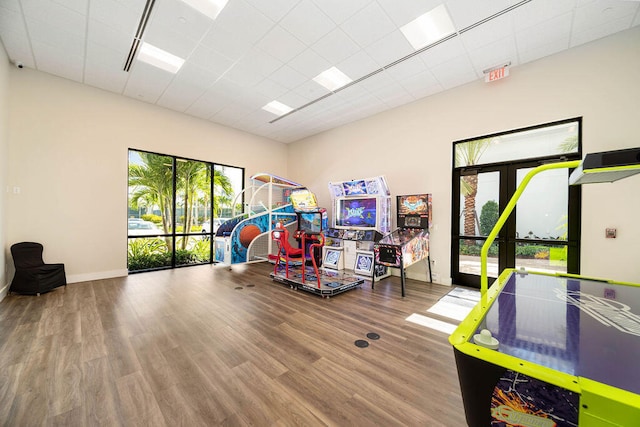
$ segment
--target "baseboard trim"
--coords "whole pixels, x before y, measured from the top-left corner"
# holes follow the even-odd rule
[[[116,270],[100,272],[92,273],[71,275],[67,275],[67,283],[75,283],[91,281],[96,280],[107,279],[119,277],[124,277],[128,275],[128,269],[123,269],[121,270]]]

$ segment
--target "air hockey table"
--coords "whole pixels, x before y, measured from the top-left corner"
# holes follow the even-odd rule
[[[480,302],[450,337],[456,360],[467,422],[471,427],[502,426],[640,426],[640,285],[593,279],[570,275],[555,275],[506,269],[481,298]]]

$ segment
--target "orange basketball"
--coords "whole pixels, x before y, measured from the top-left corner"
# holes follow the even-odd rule
[[[249,244],[262,232],[258,226],[251,224],[248,225],[244,226],[239,235],[239,240],[243,247],[248,248]]]

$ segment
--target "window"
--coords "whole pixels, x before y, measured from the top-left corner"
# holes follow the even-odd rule
[[[133,272],[213,262],[212,249],[216,230],[227,218],[219,214],[223,213],[231,216],[236,195],[242,192],[245,169],[136,150],[129,150],[128,185],[128,270]]]

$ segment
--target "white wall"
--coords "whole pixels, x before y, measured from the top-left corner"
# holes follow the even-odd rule
[[[20,188],[20,194],[8,194],[5,210],[8,226],[5,248],[18,241],[39,241],[45,246],[44,259],[48,262],[65,262],[69,283],[126,274],[127,227],[127,149],[132,148],[243,167],[247,178],[256,172],[265,171],[287,177],[286,145],[151,105],[26,68],[21,70],[11,67],[9,97],[9,161],[7,186]]]
[[[5,51],[4,47],[0,41],[0,246],[3,250],[0,250],[0,301],[6,294],[7,286],[10,282],[10,278],[7,274],[6,259],[10,256],[7,242],[6,229],[6,216],[5,208],[7,175],[8,127],[8,122],[9,106],[8,102],[9,74],[10,63]]]
[[[478,81],[291,144],[288,152],[290,177],[310,187],[317,195],[321,206],[331,206],[326,182],[385,174],[393,195],[426,192],[433,193],[434,226],[431,232],[431,251],[438,283],[450,283],[451,184],[452,142],[507,130],[575,117],[583,116],[583,153],[640,146],[640,48],[640,27],[513,69],[507,79],[488,84]],[[617,183],[586,186],[583,191],[582,226],[582,275],[640,283],[640,230],[636,218],[640,209],[640,175]],[[409,277],[426,280],[426,267],[421,263],[408,269]],[[618,239],[604,239],[606,227],[618,228]]]

